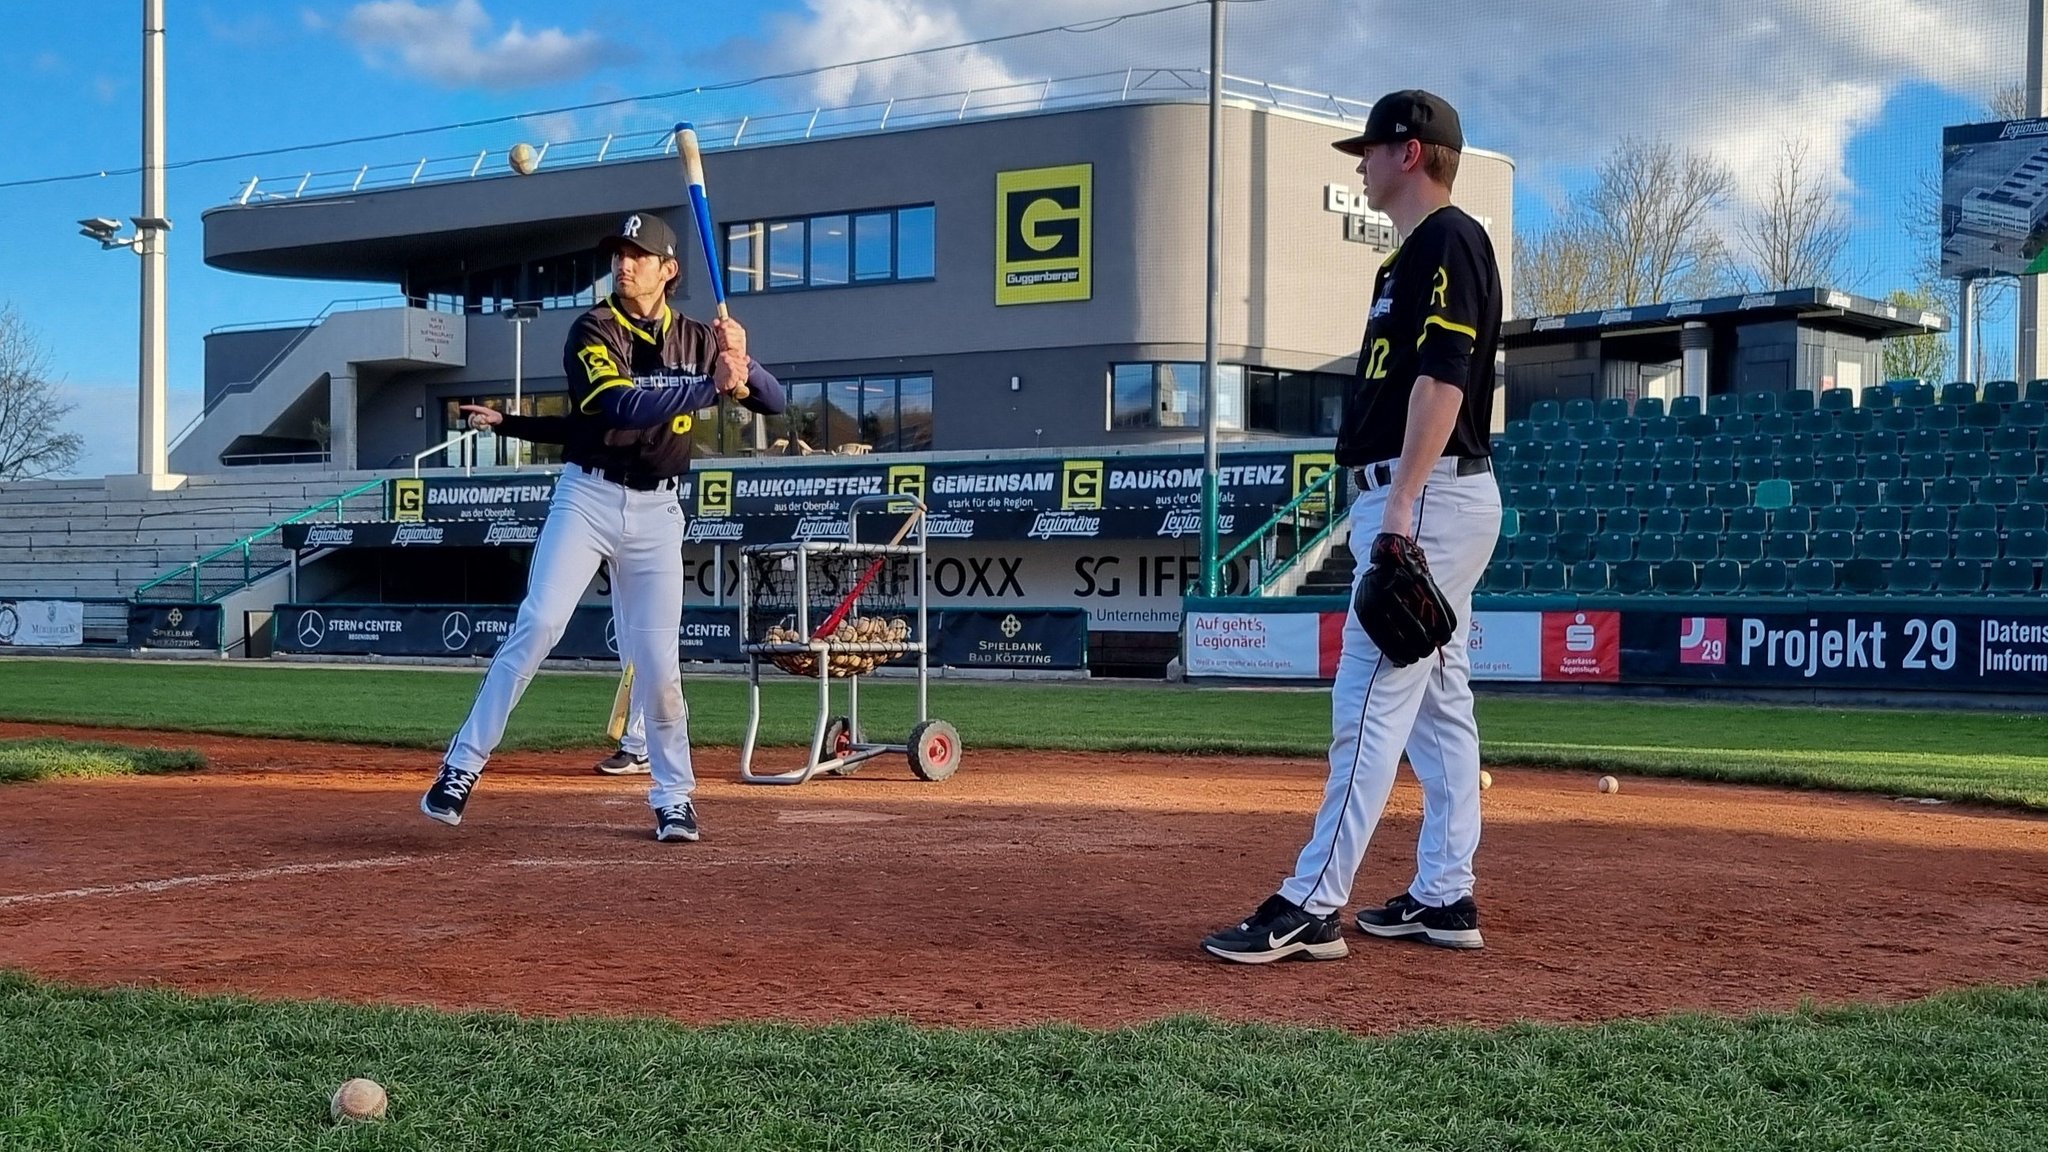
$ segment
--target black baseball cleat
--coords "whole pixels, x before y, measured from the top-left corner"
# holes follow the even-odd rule
[[[686,800],[679,803],[656,809],[656,828],[654,838],[659,841],[681,840],[695,842],[701,837],[693,804]]]
[[[1469,895],[1448,906],[1425,905],[1404,892],[1387,901],[1382,907],[1363,909],[1356,914],[1357,927],[1368,934],[1388,938],[1418,936],[1425,942],[1442,947],[1458,949],[1478,949],[1483,947],[1476,903]]]
[[[612,755],[596,764],[596,771],[601,774],[617,776],[651,773],[651,765],[648,756],[632,754],[621,748]]]
[[[461,770],[443,763],[434,783],[420,801],[420,810],[431,819],[452,826],[460,825],[468,796],[479,779],[479,773]]]
[[[1235,927],[1212,934],[1203,940],[1202,947],[1214,956],[1239,963],[1262,964],[1298,956],[1321,960],[1339,959],[1349,954],[1338,915],[1317,916],[1277,894],[1268,898],[1247,920]]]

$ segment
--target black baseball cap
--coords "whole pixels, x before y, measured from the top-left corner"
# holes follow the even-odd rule
[[[1455,109],[1443,98],[1423,90],[1403,90],[1388,94],[1374,104],[1368,116],[1364,132],[1357,136],[1336,142],[1333,147],[1349,155],[1362,156],[1366,147],[1377,144],[1412,140],[1446,147],[1462,152],[1464,144],[1460,119]]]
[[[648,253],[676,259],[677,240],[674,232],[662,218],[650,211],[632,214],[624,219],[617,230],[599,241],[598,254],[608,259],[617,248],[629,244]]]

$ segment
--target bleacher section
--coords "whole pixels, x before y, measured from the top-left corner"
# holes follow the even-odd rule
[[[1902,382],[1865,389],[1861,407],[1844,391],[1729,394],[1673,401],[1540,401],[1495,444],[1496,470],[1506,509],[1502,534],[1480,592],[1495,595],[1946,595],[2032,596],[2041,592],[2048,553],[2048,477],[2041,464],[2048,447],[2048,379],[2020,387],[2015,381],[1944,385]]]

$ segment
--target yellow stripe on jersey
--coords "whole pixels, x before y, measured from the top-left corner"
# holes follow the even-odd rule
[[[586,415],[595,415],[597,410],[594,405],[595,399],[605,391],[612,388],[629,388],[633,386],[631,381],[622,378],[614,377],[599,383],[580,403],[579,410]]]
[[[1421,332],[1415,345],[1420,348],[1428,336],[1430,327],[1436,326],[1450,332],[1466,336],[1476,342],[1477,333],[1475,328],[1456,323],[1439,316],[1432,315],[1425,318]]]

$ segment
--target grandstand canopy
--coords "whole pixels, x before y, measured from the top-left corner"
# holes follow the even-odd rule
[[[1736,324],[1776,320],[1794,320],[1805,326],[1852,332],[1879,339],[1948,330],[1948,319],[1936,313],[1902,307],[1828,288],[1808,288],[1725,296],[1717,298],[1508,320],[1502,326],[1502,343],[1507,349],[1582,340],[1588,337],[1646,333],[1663,328],[1676,329],[1689,320]]]

